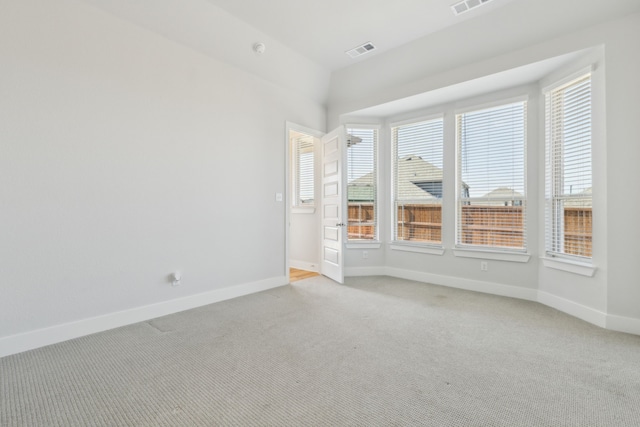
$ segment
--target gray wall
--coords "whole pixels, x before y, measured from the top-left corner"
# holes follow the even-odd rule
[[[267,280],[285,283],[285,202],[275,202],[274,193],[286,191],[286,120],[323,130],[326,120],[325,108],[318,99],[202,54],[87,5],[71,0],[56,1],[27,0],[0,2],[0,111],[3,119],[0,128],[0,224],[0,348],[4,337],[174,300],[222,288]],[[310,87],[326,87],[322,70],[305,71],[307,66],[298,68],[296,80]],[[178,268],[184,273],[181,287],[171,287],[167,276]],[[288,56],[281,71],[285,76],[290,63],[309,61],[282,51]],[[256,58],[248,45],[245,55]]]

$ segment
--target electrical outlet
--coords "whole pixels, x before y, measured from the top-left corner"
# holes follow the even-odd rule
[[[172,282],[172,286],[174,286],[175,287],[180,285],[181,284],[182,274],[180,271],[175,271],[171,276]]]
[[[362,254],[362,258],[364,259],[368,259],[368,251],[363,251]]]
[[[481,271],[488,271],[488,262],[486,261],[481,261],[480,263],[480,267]]]

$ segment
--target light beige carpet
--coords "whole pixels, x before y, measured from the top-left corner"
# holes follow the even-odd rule
[[[321,276],[291,285],[0,359],[0,425],[5,426],[436,426],[640,426],[640,337],[603,330],[539,304],[384,277],[348,279],[346,286],[337,285]]]

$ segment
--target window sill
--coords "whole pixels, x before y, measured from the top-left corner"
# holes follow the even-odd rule
[[[347,243],[346,244],[346,248],[349,249],[378,249],[381,247],[381,243],[378,241],[364,241],[360,242],[356,241],[352,241]]]
[[[291,209],[291,213],[298,214],[311,214],[315,213],[315,207],[292,207]]]
[[[578,262],[570,260],[559,258],[541,257],[541,258],[545,267],[568,272],[589,277],[593,277],[597,268],[591,264]]]
[[[530,260],[531,255],[527,253],[514,253],[498,251],[471,249],[454,249],[453,252],[456,257],[474,258],[492,260],[498,260],[503,261],[525,263]]]
[[[391,243],[389,247],[393,250],[408,252],[420,253],[440,256],[444,254],[445,250],[444,248],[436,246],[428,246],[411,244],[401,243]]]

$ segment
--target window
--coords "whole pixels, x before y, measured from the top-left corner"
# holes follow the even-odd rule
[[[314,207],[314,201],[314,139],[312,136],[291,130],[290,135],[290,139],[292,146],[293,166],[292,164],[293,187],[293,207]]]
[[[394,241],[424,242],[431,244],[441,244],[443,183],[443,119],[431,120],[392,127],[392,135],[394,163],[393,167],[394,219]]]
[[[457,186],[458,191],[457,206],[457,246],[462,247],[472,247],[505,250],[524,250],[526,246],[526,202],[525,167],[526,115],[526,102],[519,102],[492,108],[457,115],[457,134],[458,163]]]
[[[371,240],[377,240],[377,159],[378,129],[347,128],[347,178],[348,186],[347,190],[348,196],[348,241]]]
[[[569,256],[588,258],[592,257],[592,163],[591,146],[592,142],[591,127],[591,78],[589,74],[555,88],[546,93],[546,240],[547,252],[552,255]]]

